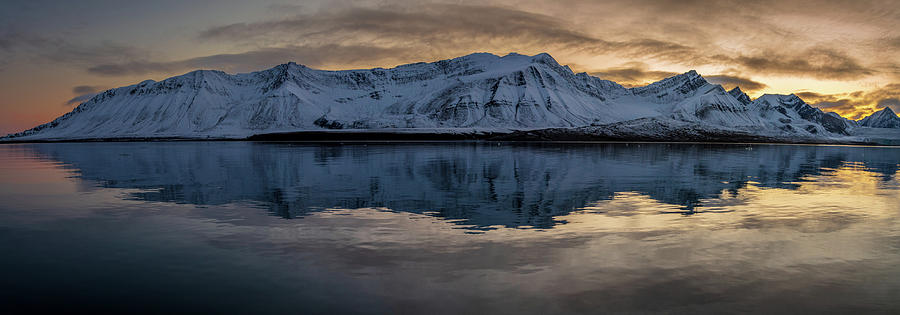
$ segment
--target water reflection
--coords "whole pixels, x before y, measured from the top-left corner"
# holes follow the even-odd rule
[[[733,211],[724,204],[738,202],[738,192],[749,187],[797,190],[811,177],[832,176],[843,167],[874,173],[881,182],[888,183],[895,177],[900,159],[900,149],[871,147],[746,145],[656,144],[523,144],[473,143],[409,144],[295,144],[227,142],[200,143],[121,143],[35,144],[19,147],[35,156],[62,163],[80,179],[99,182],[102,187],[140,189],[127,194],[129,199],[202,205],[221,205],[237,202],[251,202],[282,218],[297,218],[325,209],[387,208],[396,211],[435,215],[475,229],[494,226],[550,228],[560,223],[557,217],[612,199],[635,194],[647,197],[665,206],[652,208],[659,212],[686,214]]]
[[[864,312],[897,313],[900,309],[900,187],[897,149],[807,146],[566,144],[509,145],[492,143],[300,145],[267,143],[204,142],[200,143],[97,143],[0,146],[0,250],[6,259],[0,259],[0,313],[57,313],[61,310],[98,313],[338,313],[518,314],[529,313],[791,313]]]

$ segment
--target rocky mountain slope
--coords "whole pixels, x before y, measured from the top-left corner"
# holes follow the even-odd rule
[[[885,108],[859,121],[859,125],[864,127],[879,128],[900,128],[900,119],[894,111],[889,107],[885,107]]]
[[[726,92],[720,85],[711,84],[694,70],[641,87],[630,88],[583,73],[575,73],[546,54],[531,56],[512,54],[505,56],[479,53],[430,63],[415,63],[388,69],[325,71],[289,63],[258,72],[231,75],[220,71],[199,70],[157,82],[148,80],[138,84],[104,91],[52,122],[3,138],[16,141],[47,140],[149,138],[222,138],[239,139],[254,135],[304,131],[354,130],[358,131],[413,130],[420,133],[460,133],[480,130],[501,133],[552,128],[570,128],[579,132],[600,132],[598,126],[628,126],[630,135],[653,135],[674,128],[690,133],[702,129],[704,134],[744,134],[786,141],[847,139],[856,124],[833,113],[826,113],[805,103],[795,95],[766,95],[753,101],[738,88]],[[882,119],[864,126],[883,126]],[[650,124],[635,124],[630,121],[654,121]]]

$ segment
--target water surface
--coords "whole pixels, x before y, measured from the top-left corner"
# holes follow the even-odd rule
[[[310,144],[230,142],[165,142],[157,143],[74,143],[1,145],[0,154],[0,278],[4,279],[0,311],[85,311],[297,313],[523,313],[680,312],[899,312],[900,306],[900,186],[897,177],[900,149],[883,147],[666,144],[512,144],[508,143]]]

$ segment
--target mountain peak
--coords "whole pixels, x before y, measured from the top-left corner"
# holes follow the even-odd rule
[[[549,53],[544,52],[531,56],[513,52],[499,58],[504,59],[518,59],[527,60],[531,62],[541,63],[553,65],[559,65],[557,61]]]
[[[654,95],[661,100],[669,100],[676,95],[687,95],[695,92],[702,87],[709,84],[695,69],[690,71],[655,82],[643,87],[632,88],[632,91],[637,95],[643,96]]]
[[[541,53],[531,56],[514,52],[501,56],[485,52],[479,52],[456,58],[438,61],[435,63],[464,63],[474,65],[478,65],[482,67],[496,67],[504,64],[507,68],[510,67],[524,66],[529,64],[538,63],[545,64],[554,67],[562,67],[552,56],[547,53]],[[502,65],[500,68],[504,68]]]
[[[275,66],[269,69],[263,71],[277,71],[284,72],[290,69],[302,68],[306,67],[293,61],[288,61],[288,62],[281,64]]]
[[[889,107],[885,107],[885,108],[866,117],[860,120],[859,121],[859,125],[864,127],[881,128],[900,128],[900,119],[893,110]]]
[[[749,105],[752,101],[749,96],[745,93],[738,87],[736,85],[736,87],[729,91],[727,93],[732,96],[745,105]]]
[[[681,74],[666,78],[657,82],[651,83],[651,85],[659,83],[668,82],[680,82],[701,81],[704,83],[709,83],[695,70],[691,70]]]
[[[551,61],[557,61],[551,55],[545,52],[542,52],[531,57],[536,60]]]
[[[682,74],[678,75],[665,79],[663,80],[674,79],[672,80],[682,81],[686,81],[690,82],[697,81],[697,82],[701,81],[704,83],[709,83],[695,70],[691,70]]]
[[[792,104],[790,105],[796,104],[805,103],[800,97],[795,94],[764,94],[758,99],[774,100],[782,104]]]

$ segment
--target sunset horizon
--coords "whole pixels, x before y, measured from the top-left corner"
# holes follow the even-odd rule
[[[812,105],[856,121],[888,106],[900,112],[900,35],[894,23],[900,16],[900,5],[894,2],[818,2],[798,1],[782,3],[725,1],[674,3],[647,1],[627,5],[616,1],[559,3],[555,5],[534,1],[513,5],[504,1],[440,3],[369,3],[365,1],[338,4],[310,1],[295,6],[276,2],[251,8],[242,3],[220,2],[209,8],[203,1],[178,4],[180,14],[159,19],[168,13],[136,3],[123,4],[109,13],[100,9],[102,0],[75,4],[48,2],[2,4],[7,27],[0,35],[0,94],[7,96],[0,104],[0,134],[15,133],[55,119],[99,91],[133,84],[149,79],[157,81],[194,70],[207,69],[238,73],[261,70],[290,61],[325,70],[387,68],[404,64],[449,59],[475,52],[537,54],[545,51],[569,68],[628,86],[643,85],[695,69],[712,83],[741,86],[752,98],[764,94],[796,94]],[[129,19],[117,18],[112,12],[131,12]],[[77,20],[66,15],[73,11],[79,13]]]

